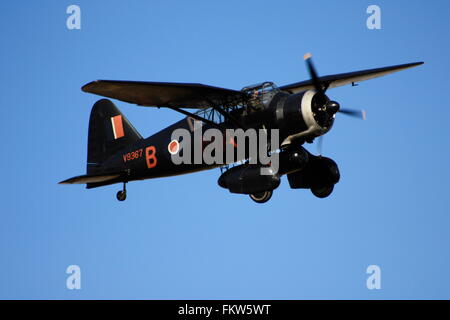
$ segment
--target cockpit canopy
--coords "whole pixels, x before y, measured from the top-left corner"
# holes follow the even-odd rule
[[[249,99],[248,102],[250,106],[256,107],[263,106],[269,103],[272,98],[276,93],[281,90],[272,82],[264,82],[246,87],[244,87],[241,91],[245,93]]]
[[[268,93],[274,91],[274,90],[279,91],[278,87],[272,82],[265,81],[267,82],[265,82],[260,83],[256,84],[242,88],[241,91],[245,93],[250,95],[254,93],[255,92],[262,94]]]

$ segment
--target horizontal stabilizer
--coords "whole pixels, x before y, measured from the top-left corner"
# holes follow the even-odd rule
[[[98,183],[103,183],[108,181],[113,180],[121,176],[121,174],[119,173],[110,173],[112,174],[108,174],[86,175],[82,175],[78,176],[59,182],[59,184],[79,184]]]

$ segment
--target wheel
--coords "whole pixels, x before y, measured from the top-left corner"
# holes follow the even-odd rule
[[[252,200],[258,203],[264,203],[268,201],[272,196],[273,192],[271,191],[267,191],[258,193],[254,194],[251,194],[249,195]]]
[[[120,201],[124,201],[125,200],[127,195],[126,192],[127,191],[118,191],[116,195],[117,199],[118,200]]]
[[[334,188],[334,184],[330,185],[324,186],[315,186],[311,187],[311,191],[316,197],[321,198],[325,198],[329,196],[332,192]]]

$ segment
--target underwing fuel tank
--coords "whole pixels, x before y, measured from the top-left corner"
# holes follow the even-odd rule
[[[268,191],[271,191],[277,188],[280,184],[280,176],[273,168],[265,167],[265,168],[269,174],[263,175],[261,173],[262,166],[260,165],[243,164],[232,168],[223,173],[218,180],[219,187],[220,186],[227,189],[233,193],[246,194],[251,194]]]

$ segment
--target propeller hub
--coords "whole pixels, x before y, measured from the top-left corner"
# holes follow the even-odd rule
[[[339,112],[340,108],[340,106],[338,102],[330,100],[330,101],[327,102],[325,107],[328,114],[333,115],[338,112]]]

